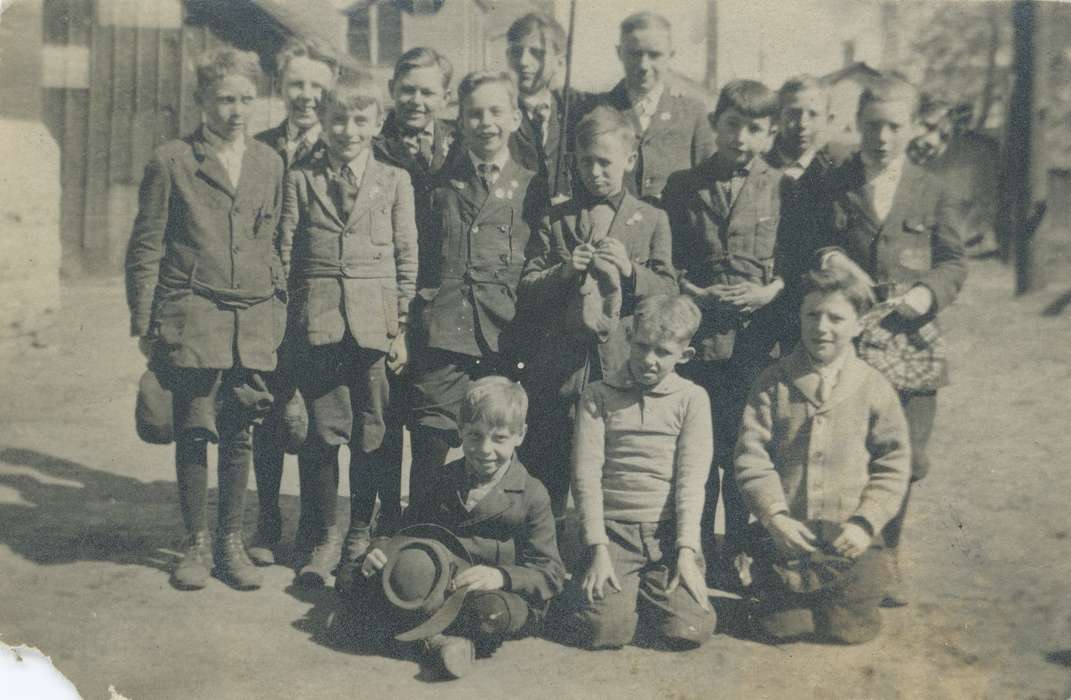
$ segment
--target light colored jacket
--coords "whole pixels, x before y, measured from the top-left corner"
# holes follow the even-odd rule
[[[763,522],[780,510],[799,520],[822,519],[840,522],[855,516],[864,519],[877,534],[898,511],[905,495],[911,470],[908,428],[896,391],[881,374],[852,354],[845,362],[831,396],[820,405],[816,398],[819,378],[801,345],[793,353],[766,369],[754,386],[744,414],[736,449],[735,469],[737,484],[751,512]]]

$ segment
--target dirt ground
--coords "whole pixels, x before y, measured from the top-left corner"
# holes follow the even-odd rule
[[[331,591],[309,592],[292,586],[292,571],[280,565],[265,571],[265,584],[259,592],[235,592],[216,580],[200,592],[177,592],[167,582],[181,533],[170,449],[139,443],[132,426],[133,401],[141,360],[127,329],[122,287],[117,283],[82,284],[66,288],[62,313],[45,349],[26,349],[0,362],[0,642],[38,646],[88,699],[108,698],[108,685],[132,700],[179,698],[372,697],[552,697],[753,698],[1031,698],[1061,700],[1071,697],[1071,524],[1067,502],[1071,487],[1071,428],[1066,404],[1071,393],[1071,278],[1027,299],[1013,300],[1011,274],[994,261],[976,262],[961,301],[944,316],[956,362],[951,387],[942,392],[931,475],[917,487],[906,537],[906,577],[914,590],[912,606],[885,612],[885,632],[877,641],[854,648],[801,644],[774,648],[722,633],[700,649],[679,654],[637,645],[615,652],[585,652],[540,639],[508,643],[468,679],[435,683],[413,659],[384,658],[363,648]],[[297,515],[296,467],[288,463],[283,503],[291,535]],[[715,598],[724,620],[733,618],[733,601]],[[250,492],[246,527],[253,529],[255,494]]]

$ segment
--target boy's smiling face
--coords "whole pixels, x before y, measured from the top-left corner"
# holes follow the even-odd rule
[[[490,82],[478,86],[460,105],[460,122],[462,138],[466,147],[478,158],[485,161],[490,161],[508,146],[509,135],[519,128],[521,119],[519,110],[510,96],[510,90],[503,84],[496,82]]]
[[[478,481],[484,481],[491,478],[497,471],[510,463],[516,450],[523,442],[525,435],[524,427],[518,432],[506,425],[493,425],[480,419],[466,424],[461,428],[462,449],[465,457],[466,471]]]
[[[720,158],[733,165],[740,167],[746,166],[753,158],[769,149],[776,130],[770,117],[751,117],[730,106],[719,114],[717,120],[712,122],[715,135],[715,145]]]
[[[444,85],[444,77],[442,71],[436,66],[414,68],[390,82],[389,88],[395,104],[394,109],[399,125],[417,131],[423,130],[442,110],[445,106],[450,94]]]
[[[358,156],[369,147],[374,136],[380,132],[383,120],[379,106],[373,103],[361,108],[350,108],[337,104],[328,108],[323,116],[323,136],[331,156],[342,163],[348,163]]]
[[[801,312],[801,340],[805,349],[816,365],[828,365],[853,347],[852,340],[862,332],[862,322],[854,307],[845,295],[839,291],[830,293],[815,291],[806,295],[802,303]]]
[[[597,135],[591,143],[579,147],[577,153],[577,169],[584,186],[590,194],[600,198],[612,196],[620,191],[625,173],[632,170],[636,162],[637,154],[631,146],[626,144],[620,134],[608,132]]]
[[[331,68],[328,64],[314,60],[306,56],[297,56],[290,59],[283,76],[283,96],[285,100],[288,116],[295,126],[303,130],[316,125],[319,121],[317,109],[325,89],[330,88],[334,81],[334,76]]]
[[[558,72],[564,65],[564,56],[556,50],[553,43],[547,40],[541,31],[532,31],[507,48],[507,58],[511,69],[516,76],[518,88],[523,95],[536,95],[549,86]]]
[[[635,329],[630,341],[629,368],[633,379],[642,386],[654,387],[675,371],[676,365],[686,362],[694,356],[694,350],[687,343],[668,336],[658,337],[641,326]]]

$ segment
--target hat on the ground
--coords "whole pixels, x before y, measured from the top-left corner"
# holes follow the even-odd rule
[[[777,553],[772,562],[772,569],[788,589],[796,593],[814,593],[828,588],[853,568],[854,560],[837,554],[831,544],[839,535],[843,527],[842,523],[825,520],[808,520],[805,524],[816,535],[816,551],[789,558]]]
[[[468,593],[468,587],[452,589],[451,584],[456,574],[472,566],[471,558],[461,541],[447,529],[434,524],[421,524],[403,528],[382,549],[388,560],[381,572],[383,589],[387,601],[401,614],[419,622],[411,629],[395,636],[400,641],[413,641],[427,638],[444,630],[456,619]]]
[[[135,412],[136,431],[140,439],[149,444],[169,444],[174,440],[173,417],[173,396],[171,391],[163,387],[156,373],[150,368],[143,373],[139,381]]]
[[[606,342],[619,324],[623,298],[622,293],[620,271],[612,264],[595,257],[584,276],[581,283],[569,299],[565,311],[567,327],[601,344]]]

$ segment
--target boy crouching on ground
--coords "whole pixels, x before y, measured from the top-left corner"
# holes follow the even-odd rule
[[[542,483],[530,476],[515,454],[524,437],[528,398],[521,385],[498,375],[472,381],[460,406],[460,429],[464,456],[429,475],[433,481],[405,511],[402,530],[393,538],[378,538],[360,564],[360,576],[344,570],[339,574],[339,590],[375,619],[371,624],[403,641],[423,640],[431,659],[450,677],[460,677],[469,671],[477,655],[488,655],[505,639],[532,635],[540,630],[548,602],[561,591],[565,573],[558,551],[549,496]],[[416,560],[433,565],[435,557],[410,551],[413,536],[427,537],[434,525],[446,536],[432,537],[449,547],[451,541],[459,541],[464,550],[454,552],[453,563],[441,568],[451,572],[446,600],[438,611],[431,610],[427,602],[436,587],[430,578],[418,575],[429,568]],[[432,615],[414,628],[414,618],[405,612],[420,607]],[[462,597],[451,615],[445,614],[455,593]],[[415,546],[431,553],[436,547],[425,542]]]
[[[593,648],[616,648],[630,643],[641,618],[672,646],[685,648],[700,645],[714,632],[716,616],[707,599],[700,542],[700,518],[712,454],[710,402],[704,389],[676,374],[676,366],[690,359],[695,351],[689,345],[700,321],[700,311],[688,297],[658,295],[645,300],[636,311],[629,358],[623,367],[585,390],[578,411],[575,435],[573,490],[580,516],[583,543],[590,547],[591,562],[582,579],[583,600],[569,622],[581,644]]]
[[[844,643],[861,643],[874,638],[880,630],[881,570],[881,539],[873,539],[897,512],[906,492],[910,469],[910,447],[907,425],[896,392],[885,378],[856,356],[853,340],[861,330],[860,314],[870,305],[869,289],[847,271],[810,272],[804,279],[800,346],[762,373],[749,398],[736,451],[736,477],[742,496],[768,536],[753,538],[753,584],[759,599],[757,620],[763,635],[782,641],[813,634]]]

